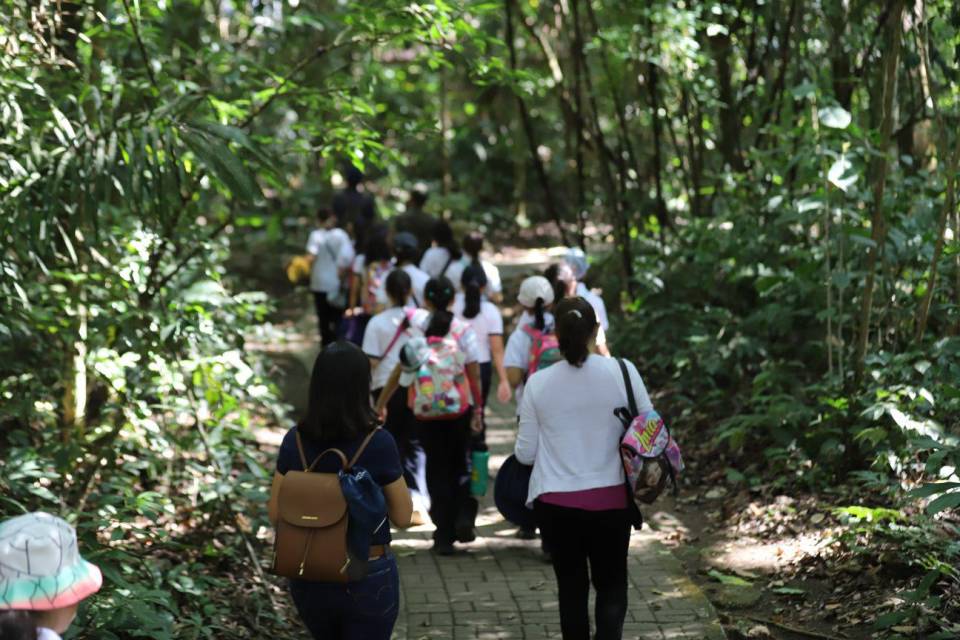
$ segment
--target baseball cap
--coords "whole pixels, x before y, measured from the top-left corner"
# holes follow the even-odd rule
[[[421,336],[415,336],[405,343],[400,354],[401,374],[399,380],[400,387],[408,387],[413,383],[421,366],[427,359],[429,355],[429,347],[425,338]]]
[[[394,236],[393,243],[395,249],[403,247],[408,248],[416,249],[419,245],[418,241],[415,235],[409,232],[399,232]]]
[[[75,529],[61,518],[42,512],[35,512],[12,518],[0,523],[0,609],[10,609],[44,611],[63,608],[78,603],[99,590],[102,584],[102,575],[98,567],[80,557]]]
[[[545,277],[537,275],[526,278],[521,284],[517,300],[525,307],[535,307],[537,298],[542,298],[544,303],[548,305],[553,303],[554,297],[554,292],[550,283]]]

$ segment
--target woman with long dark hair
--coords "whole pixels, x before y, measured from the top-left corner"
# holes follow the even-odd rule
[[[626,405],[627,392],[618,361],[595,354],[599,325],[592,305],[581,297],[565,298],[555,307],[556,331],[563,360],[528,377],[523,396],[515,454],[520,463],[533,465],[527,500],[533,506],[545,545],[549,548],[558,585],[561,630],[564,640],[587,640],[591,638],[588,608],[590,582],[596,591],[596,640],[620,640],[627,608],[627,556],[631,526],[623,468],[616,445],[624,430],[613,409]],[[625,362],[640,412],[653,408],[646,390],[634,364]]]
[[[435,397],[443,392],[443,388],[453,388],[462,380],[469,386],[467,405],[447,417],[441,415],[425,417],[415,409],[420,440],[426,453],[426,479],[430,500],[430,516],[436,527],[434,534],[434,551],[442,556],[455,553],[454,542],[466,542],[473,539],[472,527],[457,527],[464,522],[462,514],[469,506],[468,450],[470,434],[481,432],[482,399],[477,340],[472,328],[456,318],[450,310],[454,299],[454,285],[446,278],[432,278],[425,287],[425,310],[420,310],[413,316],[412,323],[424,336],[409,341],[401,352],[399,364],[395,367],[377,401],[376,410],[382,413],[399,385],[406,382],[412,384],[424,366],[429,367],[430,357],[443,351],[455,353],[457,362],[446,375],[447,379],[430,381],[439,383],[434,390]]]
[[[344,338],[360,346],[367,324],[371,318],[386,307],[387,301],[384,297],[384,282],[388,273],[393,269],[392,260],[392,252],[388,236],[388,228],[384,225],[378,225],[368,228],[363,252],[356,256],[353,262],[348,307],[346,313]]]
[[[313,471],[336,474],[341,468],[341,459],[334,455],[318,456],[329,448],[340,449],[350,460],[378,424],[370,400],[370,361],[359,347],[340,340],[321,351],[313,366],[306,417],[285,435],[279,451],[269,506],[270,519],[276,525],[279,515],[278,495],[286,472],[304,470],[304,459],[310,464],[316,460]],[[290,590],[299,615],[313,637],[319,640],[344,640],[357,638],[389,640],[399,611],[399,581],[396,560],[389,550],[390,528],[383,526],[372,534],[367,576],[360,580],[346,583],[318,582],[291,578]],[[409,527],[412,507],[395,441],[387,430],[376,430],[356,462],[356,467],[366,470],[383,491],[390,521],[397,527]]]

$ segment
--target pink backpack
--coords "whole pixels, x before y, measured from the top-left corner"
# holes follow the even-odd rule
[[[622,422],[625,429],[619,448],[628,487],[628,492],[636,506],[653,503],[662,492],[669,477],[675,494],[678,488],[677,477],[684,467],[681,452],[659,414],[652,409],[639,414],[627,366],[622,359],[618,359],[627,392],[629,406],[616,409],[614,413]]]
[[[528,364],[527,376],[546,368],[563,359],[555,333],[539,330],[532,324],[524,325],[522,329],[530,337],[532,341]]]

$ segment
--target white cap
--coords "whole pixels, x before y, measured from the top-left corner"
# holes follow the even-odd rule
[[[538,298],[543,300],[544,304],[548,305],[553,303],[554,299],[554,293],[553,288],[550,283],[545,277],[537,275],[526,278],[522,283],[520,289],[517,300],[525,307],[533,308],[536,304]]]

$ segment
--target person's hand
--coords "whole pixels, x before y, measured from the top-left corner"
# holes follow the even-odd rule
[[[506,404],[511,400],[512,392],[509,384],[506,379],[501,379],[498,384],[497,393],[497,398],[499,402]]]
[[[483,412],[482,408],[476,408],[472,416],[471,423],[471,429],[473,433],[481,433],[483,430],[483,421],[482,416]]]
[[[387,406],[381,407],[375,407],[376,413],[381,424],[385,424],[387,417]]]

